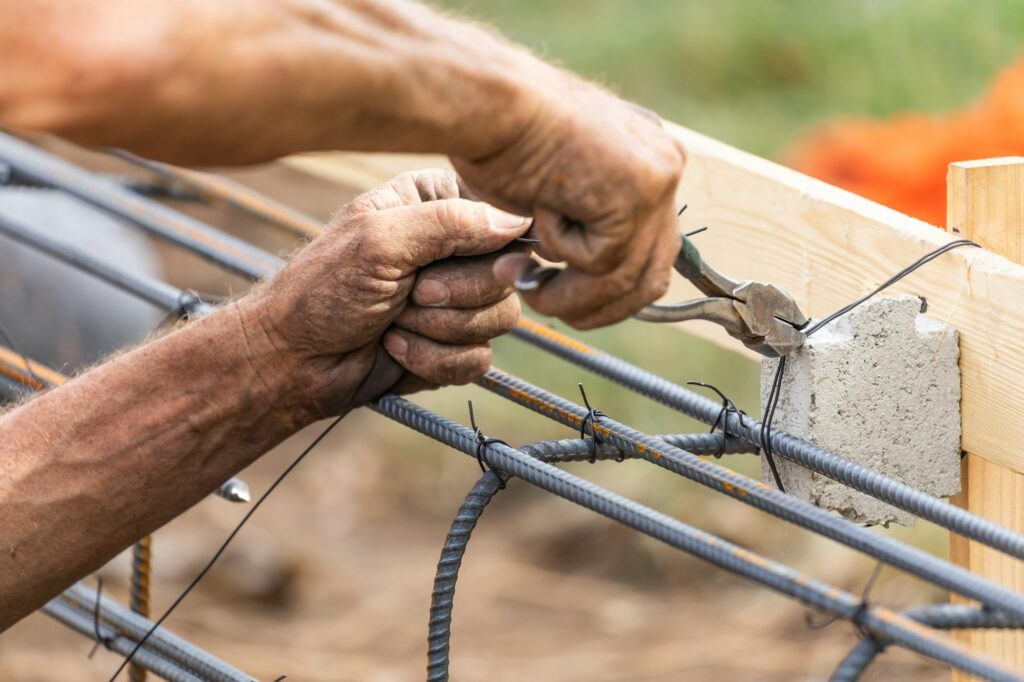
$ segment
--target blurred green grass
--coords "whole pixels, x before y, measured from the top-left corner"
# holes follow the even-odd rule
[[[1024,47],[1024,5],[1018,0],[709,0],[694,1],[546,0],[442,0],[440,6],[497,26],[511,38],[568,67],[598,81],[674,121],[763,156],[775,157],[800,133],[828,118],[851,115],[879,116],[905,110],[940,111],[969,102],[979,94],[993,74]]]

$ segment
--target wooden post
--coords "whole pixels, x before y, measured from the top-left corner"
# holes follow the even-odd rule
[[[951,163],[947,178],[947,222],[950,231],[976,241],[985,248],[1021,264],[1024,253],[1024,157]],[[987,458],[985,452],[969,452],[962,462],[962,488],[954,503],[974,513],[1018,532],[1024,532],[1024,474]],[[971,571],[1017,591],[1024,591],[1024,563],[977,543],[952,534],[950,545],[951,560]],[[1024,670],[1024,633],[977,630],[958,632],[958,637],[976,651],[982,652],[1014,669]],[[953,681],[958,682],[974,679],[966,674],[954,672]],[[1000,364],[999,357],[992,357],[990,362]]]

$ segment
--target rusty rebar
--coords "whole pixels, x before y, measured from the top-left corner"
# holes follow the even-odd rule
[[[134,544],[132,552],[130,583],[130,607],[132,611],[147,619],[150,614],[150,600],[152,557],[152,535],[147,535]],[[129,677],[132,682],[146,682],[146,670],[141,664],[134,662],[129,666]]]

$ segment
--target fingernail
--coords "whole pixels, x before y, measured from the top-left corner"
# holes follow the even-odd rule
[[[492,267],[492,271],[497,280],[512,287],[518,279],[525,273],[537,265],[527,254],[521,253],[509,253],[501,256],[497,259]]]
[[[383,345],[390,355],[397,359],[404,357],[408,348],[408,343],[400,334],[394,333],[388,333],[383,340]]]
[[[488,216],[488,220],[491,226],[496,229],[505,230],[519,229],[525,226],[529,220],[528,218],[509,213],[488,205],[486,209]]]
[[[560,268],[554,268],[542,266],[538,266],[522,274],[516,281],[514,285],[517,291],[524,292],[530,292],[539,290],[546,282],[561,272]]]
[[[440,281],[427,279],[417,283],[413,293],[414,302],[420,305],[427,306],[438,306],[447,303],[450,297],[450,291],[446,285]]]

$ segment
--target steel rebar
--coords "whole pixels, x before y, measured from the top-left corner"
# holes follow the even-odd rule
[[[608,417],[590,426],[601,440],[636,454],[643,459],[775,516],[815,532],[957,593],[977,600],[993,609],[1004,609],[1024,618],[1024,595],[1012,591],[916,548],[877,534],[846,519],[712,462],[703,459],[652,436],[641,433]],[[493,368],[477,383],[486,389],[567,426],[579,429],[588,413],[587,409]]]
[[[530,456],[496,442],[486,448],[488,461],[504,470],[499,461],[513,465],[508,471],[541,487],[577,480],[583,488],[567,487],[558,494],[747,577],[815,606],[853,621],[876,636],[991,679],[1018,679],[923,629],[915,630],[910,620],[874,606],[866,607],[846,593],[814,590],[825,587],[775,563],[758,564],[764,559],[673,520],[646,515],[657,513],[618,497],[613,505],[601,494],[589,498],[580,491],[612,494],[576,478],[559,479],[546,470],[534,471],[514,455]],[[6,162],[14,173],[69,193],[225,267],[254,280],[268,275],[281,265],[281,260],[203,223],[131,193],[123,187],[0,133],[0,162]],[[959,533],[1024,559],[1024,537],[940,502],[902,484],[786,434],[775,432],[771,437],[775,451],[814,470]],[[727,432],[754,444],[760,435],[760,423],[723,411],[717,403],[573,340],[541,343],[520,328],[517,335],[548,350],[710,424],[722,417]],[[677,452],[694,457],[663,437],[653,437],[631,431],[619,433],[622,438],[632,435],[648,439],[597,445],[601,456],[626,453],[653,460],[657,450],[667,462],[655,462],[684,475]],[[885,540],[883,549],[911,561],[926,557],[924,572],[959,583],[965,576],[943,570],[957,568],[897,542],[871,535],[873,544]],[[992,584],[977,578],[966,586],[1001,599],[1010,595],[1008,609],[1020,616],[1020,594],[991,592]],[[462,430],[436,437],[450,444],[449,437],[462,443],[454,447],[472,454],[476,444],[463,428],[448,422],[448,426]],[[594,430],[604,440],[609,424],[628,429],[605,419]],[[259,201],[248,208],[221,196],[232,205],[259,215]],[[709,487],[730,495],[725,477]],[[789,511],[793,521],[808,521],[802,510]],[[684,458],[695,477],[708,473]],[[420,424],[424,415],[404,412],[404,418]],[[435,414],[434,425],[412,426],[423,432],[440,427]],[[380,411],[393,399],[385,398],[374,407]],[[589,444],[585,453],[575,455],[584,460],[591,455]],[[565,422],[578,427],[581,415]],[[965,594],[988,604],[987,600],[964,590]],[[722,549],[735,550],[730,556],[714,552]],[[732,438],[718,441],[733,449]],[[886,560],[913,573],[918,573],[895,561]],[[939,578],[921,575],[941,585]],[[515,472],[518,467],[534,480]],[[263,211],[262,217],[271,217],[272,211]],[[846,541],[813,528],[841,542]],[[577,451],[584,441],[575,440]],[[587,503],[574,499],[582,494]]]
[[[152,535],[146,535],[133,545],[130,578],[130,607],[133,612],[148,619],[149,613],[152,559]],[[146,669],[139,664],[134,662],[129,668],[129,674],[131,682],[145,682],[146,676]]]
[[[81,583],[77,583],[46,605],[60,604],[88,617],[88,631],[84,633],[94,638],[93,622],[98,596],[100,625],[107,629],[104,637],[114,634],[124,646],[114,649],[124,656],[152,626],[151,621],[134,613]],[[206,682],[254,682],[254,678],[215,657],[163,628],[159,628],[139,651],[159,656]]]
[[[507,478],[499,472],[490,470],[477,481],[458,510],[447,535],[438,564],[433,588],[428,630],[428,682],[440,682],[448,679],[451,627],[455,592],[458,575],[471,534],[484,510]],[[553,441],[544,441],[523,446],[522,451],[545,462],[588,461],[592,456],[598,460],[616,460],[636,456],[607,443],[598,443],[593,449],[588,441],[581,439],[564,439]],[[712,455],[720,452],[725,440],[717,434],[683,434],[662,436],[667,440],[696,454]]]
[[[213,200],[222,201],[234,208],[273,225],[281,227],[294,234],[312,238],[321,232],[322,226],[317,220],[227,177],[180,167],[143,158],[122,150],[112,150],[112,154],[133,164],[149,170],[168,180],[179,184],[194,194],[197,200],[207,202]]]
[[[97,628],[91,615],[80,611],[63,602],[53,600],[45,605],[42,610],[46,614],[76,631],[94,640],[99,636],[99,641],[112,650],[125,656],[134,644],[131,640],[119,634],[111,627],[101,623]],[[172,682],[206,682],[180,666],[147,649],[138,656],[139,664],[163,678]],[[243,682],[250,682],[248,678]]]
[[[155,278],[133,272],[129,269],[108,264],[80,248],[55,239],[38,230],[31,228],[14,216],[0,212],[0,233],[8,238],[89,274],[113,286],[155,306],[170,311],[180,306],[182,302],[182,290]],[[194,310],[191,314],[204,314],[209,312],[209,305],[200,302],[200,309]]]
[[[1005,613],[963,605],[937,604],[913,608],[903,612],[905,616],[923,624],[939,629],[1018,629],[1024,627],[1024,620],[1012,617]],[[887,645],[886,641],[873,637],[861,637],[857,644],[841,662],[830,678],[830,682],[855,682]]]
[[[812,470],[910,513],[1019,559],[1024,559],[1024,536],[958,507],[928,495],[903,483],[845,459],[813,444],[772,428],[771,434],[772,452],[787,458]],[[514,336],[680,412],[709,424],[716,423],[721,415],[726,433],[757,444],[761,436],[761,422],[729,412],[723,415],[720,404],[639,367],[534,322],[523,320],[518,328],[513,331]]]
[[[923,655],[987,679],[1000,680],[1020,680],[1024,678],[970,652],[960,645],[903,616],[882,607],[865,604],[848,592],[827,585],[708,533],[701,531],[566,472],[500,442],[491,442],[486,447],[486,460],[493,468],[521,479],[688,553],[796,599],[809,606],[854,622],[863,629]],[[372,409],[466,454],[475,455],[478,445],[475,432],[396,396],[388,395],[372,403]]]
[[[56,188],[140,227],[153,234],[185,248],[236,273],[255,278],[271,274],[280,266],[280,260],[245,241],[228,235],[197,220],[129,190],[114,181],[84,169],[6,133],[0,132],[0,161],[7,165],[15,175],[26,177],[44,186]]]

